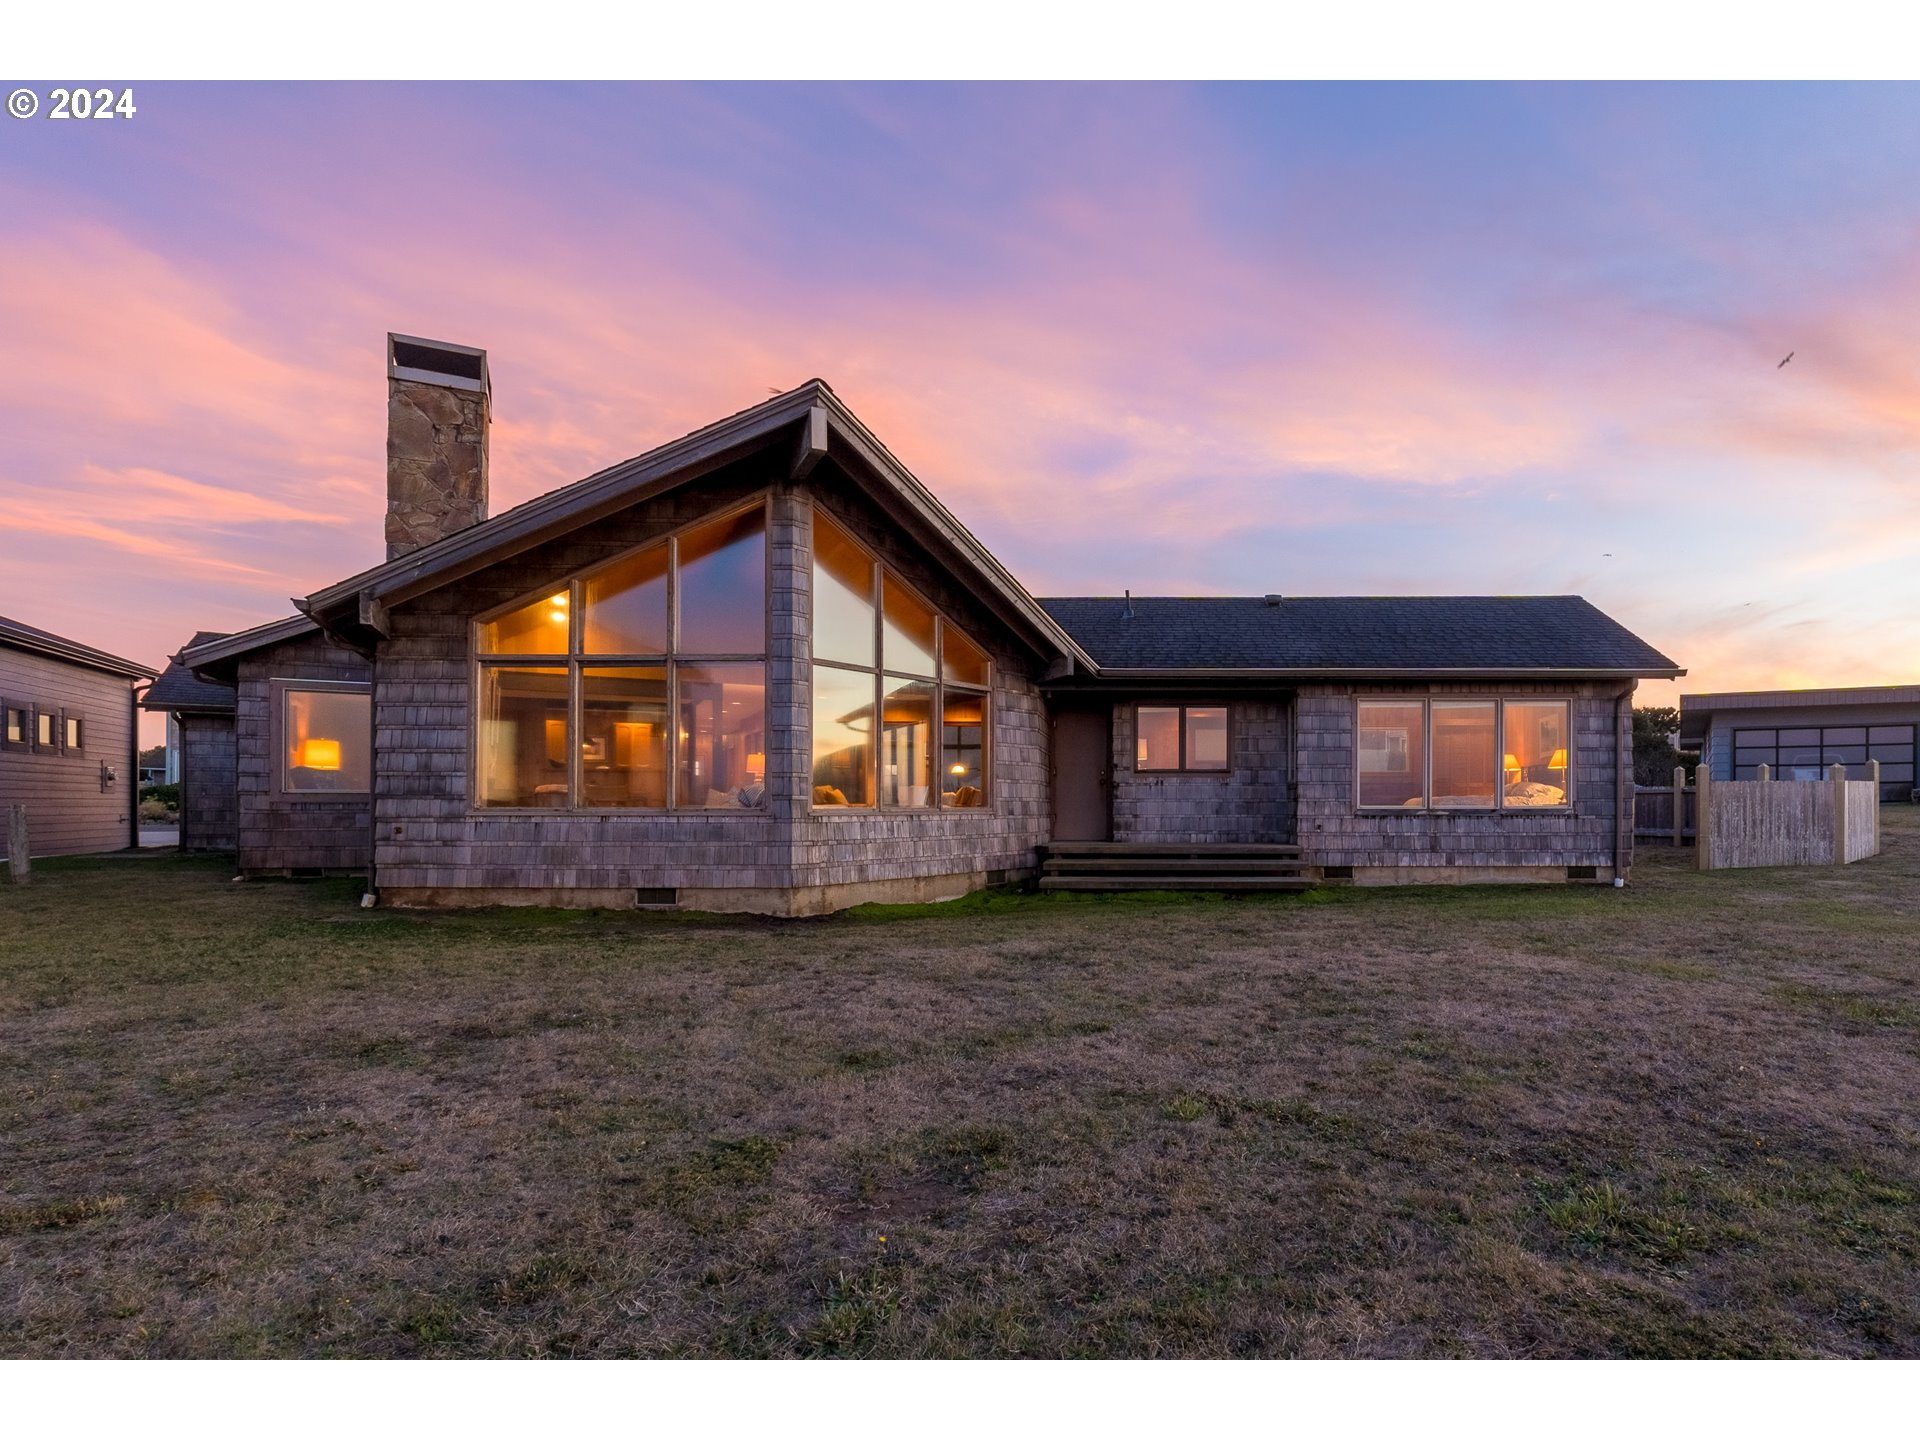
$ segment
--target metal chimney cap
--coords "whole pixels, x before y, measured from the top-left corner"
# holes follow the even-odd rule
[[[387,338],[389,378],[417,381],[490,395],[487,353],[484,349],[389,332]]]

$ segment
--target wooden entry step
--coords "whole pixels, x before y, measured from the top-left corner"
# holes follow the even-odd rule
[[[1125,891],[1191,891],[1233,893],[1244,892],[1279,892],[1302,891],[1313,888],[1315,881],[1301,875],[1224,876],[1183,874],[1175,875],[1043,875],[1038,884],[1042,891],[1120,892]]]
[[[1041,890],[1104,891],[1178,890],[1218,892],[1295,891],[1310,888],[1315,882],[1306,875],[1297,844],[1205,844],[1110,842],[1054,842],[1041,847]]]
[[[1121,857],[1260,858],[1278,859],[1299,856],[1300,846],[1289,843],[1184,843],[1089,841],[1054,841],[1041,845],[1039,849],[1043,858]]]

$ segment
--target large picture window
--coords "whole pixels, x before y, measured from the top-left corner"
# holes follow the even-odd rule
[[[873,807],[907,810],[983,808],[988,802],[990,668],[986,653],[816,507],[813,524],[813,805],[822,809]]]
[[[1136,706],[1136,772],[1184,772],[1224,773],[1229,769],[1228,748],[1228,712],[1225,706]]]
[[[281,790],[286,794],[361,795],[371,791],[371,699],[367,687],[304,687],[295,682],[282,685],[279,736]]]
[[[764,501],[694,525],[481,620],[474,627],[479,672],[474,801],[482,808],[761,810],[765,805],[767,594],[766,508]]]
[[[1571,705],[1566,700],[1420,699],[1360,699],[1356,705],[1355,755],[1356,803],[1361,809],[1532,810],[1570,807]]]

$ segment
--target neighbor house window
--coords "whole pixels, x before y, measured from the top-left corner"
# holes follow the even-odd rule
[[[813,525],[813,805],[824,808],[880,806],[893,809],[978,808],[986,806],[991,669],[986,653],[816,507]]]
[[[1135,768],[1137,772],[1226,772],[1228,768],[1228,712],[1224,706],[1143,706],[1136,707],[1136,745]]]
[[[484,808],[760,810],[766,802],[767,507],[763,501],[690,526],[483,618],[474,626],[479,672],[474,800]]]
[[[1741,729],[1734,730],[1734,779],[1756,779],[1759,765],[1766,764],[1774,780],[1824,779],[1833,763],[1844,765],[1848,779],[1867,779],[1867,761],[1879,760],[1881,782],[1911,783],[1915,777],[1915,725],[1884,726],[1857,726]]]
[[[1570,703],[1563,700],[1415,699],[1360,699],[1356,704],[1355,754],[1356,802],[1362,809],[1512,810],[1568,807],[1569,800]]]
[[[305,688],[292,683],[281,686],[280,742],[282,791],[294,794],[364,794],[371,790],[371,701],[366,688]]]
[[[35,745],[39,748],[54,748],[57,744],[57,713],[49,711],[35,711]]]
[[[29,713],[26,708],[0,704],[0,715],[4,728],[0,730],[0,742],[10,746],[25,746],[29,743],[30,729]]]
[[[77,752],[83,749],[84,728],[83,717],[69,713],[63,715],[64,731],[64,749],[69,752]]]

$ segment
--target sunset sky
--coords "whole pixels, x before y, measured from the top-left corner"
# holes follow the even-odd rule
[[[1670,703],[1680,690],[1920,681],[1920,88],[1882,85],[658,86],[304,86],[140,85],[133,120],[0,125],[0,613],[157,666],[197,628],[233,630],[291,613],[288,601],[382,558],[385,333],[392,329],[488,348],[495,394],[491,493],[497,511],[820,375],[1036,594],[1581,593],[1691,670],[1679,685],[1643,684],[1641,703]]]

